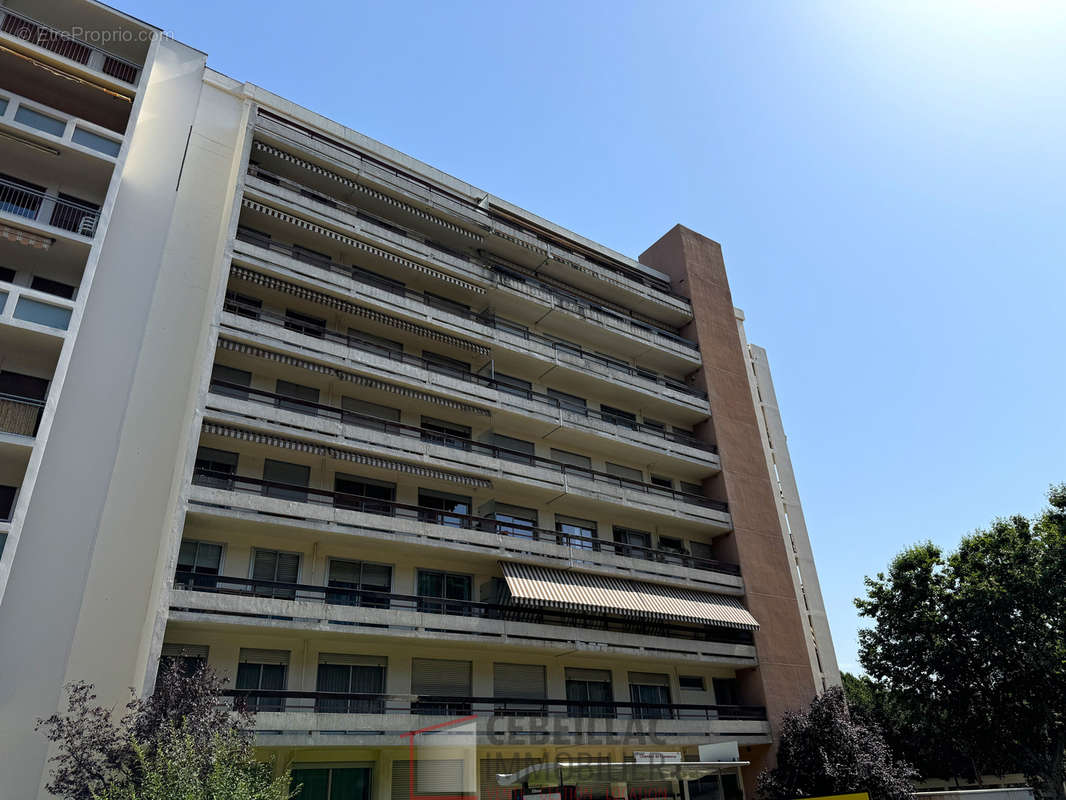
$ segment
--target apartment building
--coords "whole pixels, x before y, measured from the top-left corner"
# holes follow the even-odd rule
[[[87,0],[7,0],[0,9],[0,588],[0,799],[41,797],[48,750],[32,723],[60,707],[65,682],[90,680],[107,704],[152,687],[161,659],[208,664],[231,679],[233,701],[255,710],[256,745],[304,783],[303,797],[362,800],[463,793],[510,798],[496,775],[554,762],[636,763],[653,750],[690,763],[705,760],[706,746],[734,742],[744,769],[677,783],[648,770],[582,776],[585,796],[742,797],[772,758],[776,720],[839,678],[765,352],[747,343],[717,243],[678,225],[633,260],[257,87],[209,70],[205,55],[120,12]],[[465,718],[469,750],[408,761],[413,732],[446,725]]]

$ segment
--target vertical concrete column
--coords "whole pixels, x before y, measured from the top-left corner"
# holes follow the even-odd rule
[[[764,454],[762,438],[750,392],[746,354],[738,334],[733,305],[720,244],[678,224],[640,256],[640,261],[669,274],[675,291],[691,299],[695,319],[682,334],[699,341],[703,365],[697,377],[698,387],[707,391],[713,418],[697,432],[704,441],[718,445],[723,472],[706,487],[711,495],[729,502],[734,529],[718,546],[721,557],[739,563],[745,583],[746,604],[761,626],[755,637],[759,667],[738,672],[743,702],[766,705],[773,729],[785,710],[801,707],[814,698],[815,690],[803,628],[790,571],[790,561],[781,533],[775,496]],[[755,775],[770,763],[772,747],[742,747],[742,758],[753,763],[744,773],[745,789],[753,797]]]

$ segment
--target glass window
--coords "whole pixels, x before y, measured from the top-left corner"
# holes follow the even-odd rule
[[[527,326],[499,317],[494,317],[493,324],[496,329],[512,334],[524,339],[529,337],[529,331]]]
[[[608,474],[626,481],[641,483],[643,482],[643,473],[641,470],[609,462],[605,462],[605,469]]]
[[[18,487],[14,486],[2,485],[0,488],[0,521],[9,521],[13,512],[14,506],[18,491]]]
[[[425,292],[423,296],[427,305],[445,311],[457,314],[461,316],[469,316],[470,310],[469,306],[430,292]]]
[[[224,310],[242,317],[253,319],[259,319],[262,308],[262,299],[236,292],[228,291],[225,297]]]
[[[318,317],[289,309],[285,311],[285,328],[299,333],[317,338],[325,338],[326,320]]]
[[[13,314],[14,318],[19,319],[59,330],[64,330],[68,328],[72,313],[71,309],[64,308],[41,302],[26,296],[22,296],[18,300]]]
[[[392,579],[392,567],[387,565],[340,559],[329,559],[329,569],[328,586],[355,591],[335,592],[327,592],[327,602],[335,604],[350,605],[358,605],[377,608],[389,608],[390,598],[385,595],[391,591]]]
[[[294,599],[295,589],[284,586],[274,586],[270,583],[287,584],[297,584],[299,577],[300,554],[254,548],[252,561],[251,578],[256,581],[269,582],[264,585],[255,585],[255,594],[280,599]]]
[[[532,391],[532,383],[515,377],[500,373],[495,373],[494,378],[498,391],[503,393],[521,397],[530,398]]]
[[[72,137],[73,142],[113,157],[117,157],[121,147],[120,142],[114,140],[97,134],[78,126],[74,130]]]
[[[601,404],[600,408],[600,412],[603,419],[615,425],[635,430],[637,429],[637,418],[636,414],[619,409],[606,405]]]
[[[26,106],[19,106],[14,117],[15,121],[49,134],[60,137],[64,134],[66,125],[65,121],[40,113]]]
[[[198,449],[195,462],[194,471],[196,482],[200,485],[229,489],[233,487],[233,478],[237,475],[238,453],[219,450],[202,446]]]
[[[639,673],[630,673],[629,681],[630,685],[630,699],[633,704],[632,715],[634,719],[669,719],[672,715],[672,709],[661,707],[670,705],[669,677],[665,674]]]
[[[276,404],[279,408],[296,411],[308,415],[317,415],[318,411],[316,407],[319,401],[320,394],[317,388],[302,385],[282,380],[277,380],[275,393],[294,400],[277,399]]]
[[[668,489],[673,489],[673,481],[669,477],[654,475],[654,474],[650,476],[650,481],[653,485]]]
[[[321,698],[316,701],[316,711],[323,713],[364,713],[379,714],[385,711],[384,698],[380,696],[384,693],[387,667],[383,658],[351,656],[343,654],[320,654],[315,691],[363,695],[359,697]]]
[[[560,462],[569,466],[576,467],[586,470],[591,470],[592,465],[590,457],[554,448],[552,448],[550,452],[552,460]]]
[[[703,676],[679,675],[678,680],[680,689],[688,691],[705,691],[705,684]]]
[[[337,472],[334,479],[335,507],[375,514],[393,515],[396,492],[396,484]]]
[[[587,403],[584,398],[549,388],[546,393],[551,398],[557,401],[558,405],[563,409],[578,412],[584,414],[587,410]]]
[[[399,423],[401,419],[401,410],[355,398],[345,396],[341,398],[342,422],[385,432],[389,427],[388,423]]]
[[[613,541],[621,546],[614,548],[619,555],[629,556],[636,558],[650,559],[654,556],[649,552],[652,542],[651,533],[618,526],[613,526]]]
[[[404,347],[401,342],[382,337],[353,328],[348,328],[348,343],[350,347],[366,350],[373,353],[390,357],[403,353]]]
[[[739,686],[736,678],[713,678],[712,682],[715,698],[715,704],[722,705],[739,705]]]
[[[520,507],[497,503],[492,514],[493,518],[496,522],[495,528],[497,532],[525,538],[537,538],[536,531],[531,529],[536,528],[538,523],[538,513],[536,509]]]
[[[419,569],[417,584],[420,611],[428,613],[442,613],[456,615],[465,615],[469,613],[468,603],[472,598],[472,577],[467,575]],[[457,601],[454,605],[445,601]]]
[[[267,459],[264,464],[263,480],[277,485],[263,486],[263,494],[269,497],[306,502],[308,494],[299,487],[308,488],[310,481],[310,467],[293,463]]]
[[[427,363],[427,367],[431,371],[462,376],[471,372],[471,367],[470,363],[461,361],[429,351],[422,351],[422,357]]]
[[[372,771],[370,767],[296,767],[291,770],[291,785],[293,793],[300,786],[299,796],[300,800],[371,800],[371,777]]]
[[[293,257],[303,262],[317,265],[328,266],[332,260],[329,255],[298,245],[294,245],[292,249]]]
[[[420,488],[418,496],[418,505],[424,510],[419,513],[422,521],[454,527],[469,527],[469,522],[463,517],[468,517],[471,513],[472,502],[471,497],[458,495]]]
[[[575,548],[591,550],[599,550],[599,544],[593,540],[598,539],[597,525],[594,521],[568,517],[560,515],[555,516],[556,531],[567,535],[567,539],[561,542]]]
[[[183,540],[180,545],[177,567],[177,571],[183,574],[175,582],[185,586],[202,586],[213,587],[218,583],[212,578],[219,575],[223,550],[223,545],[192,540]]]
[[[6,267],[0,267],[0,281],[10,283],[14,281],[16,274],[16,270]]]
[[[439,444],[458,449],[471,450],[470,438],[473,430],[469,427],[430,417],[421,416],[421,427],[423,431],[421,437],[423,441]]]
[[[502,460],[518,463],[532,464],[534,459],[535,451],[534,443],[499,434],[492,434],[492,444],[498,448],[497,457]]]
[[[252,695],[246,700],[248,710],[254,712],[284,711],[285,698],[256,696],[255,692],[263,690],[272,691],[280,691],[286,688],[289,651],[256,651],[242,648],[239,661],[235,685],[235,689],[249,691]]]
[[[219,395],[241,399],[248,399],[250,393],[239,387],[250,387],[252,378],[251,372],[219,364],[214,364],[212,369],[211,384],[211,391]]]
[[[566,668],[566,695],[568,703],[568,716],[573,717],[598,718],[612,718],[616,716],[613,704],[613,697],[610,671],[600,670]]]

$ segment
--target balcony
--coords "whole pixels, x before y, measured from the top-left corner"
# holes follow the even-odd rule
[[[660,549],[565,533],[511,521],[500,521],[493,517],[461,514],[383,499],[372,499],[321,489],[286,484],[197,467],[193,472],[193,485],[227,493],[249,495],[257,499],[243,506],[268,513],[274,511],[275,498],[289,498],[276,511],[296,517],[295,511],[304,505],[304,515],[313,518],[322,516],[305,506],[318,506],[375,517],[389,517],[400,523],[397,531],[404,531],[403,522],[415,523],[414,531],[425,525],[446,527],[452,537],[456,530],[479,533],[469,541],[491,546],[498,535],[509,539],[506,549],[512,553],[523,548],[531,548],[533,552],[549,557],[560,548],[565,552],[555,555],[570,562],[598,563],[607,558],[627,570],[669,576],[674,579],[687,570],[739,577],[740,571],[737,565],[712,559],[698,557],[683,551]],[[715,581],[737,589],[739,580],[704,577],[704,581]],[[367,526],[380,528],[382,521],[378,519]]]
[[[45,403],[40,400],[4,394],[0,394],[0,433],[8,434],[18,437],[33,438],[36,434]]]
[[[99,220],[99,208],[63,199],[15,181],[0,178],[0,219],[7,218],[21,222],[31,221],[47,230],[58,230],[71,233],[88,241],[94,236]]]
[[[379,218],[343,201],[324,196],[310,187],[265,170],[253,164],[248,167],[248,175],[259,179],[253,187],[265,189],[263,183],[288,190],[282,200],[304,208],[308,203],[345,213],[351,223],[364,222],[417,243],[452,261],[457,259],[467,265],[465,276],[480,284],[490,284],[503,291],[504,295],[498,299],[502,308],[513,309],[515,316],[525,323],[572,334],[575,323],[584,334],[581,339],[628,352],[638,345],[643,347],[642,355],[662,368],[691,369],[700,363],[698,344],[650,320],[642,321],[627,309],[604,300],[598,300],[499,265],[499,259],[472,258],[452,248],[445,247],[412,230]],[[282,243],[249,228],[238,228],[237,239],[296,259],[353,280],[422,301],[420,294],[405,290],[394,282],[375,281],[372,274]]]
[[[475,231],[486,231],[486,246],[495,254],[528,268],[542,267],[542,271],[572,286],[627,308],[639,308],[668,325],[681,326],[692,320],[692,310],[689,300],[672,293],[669,285],[640,269],[622,264],[606,256],[593,253],[547,230],[539,230],[487,198],[495,208],[487,210],[475,201],[439,188],[427,179],[387,164],[377,157],[369,157],[353,146],[305,128],[299,128],[268,112],[260,110],[256,125],[260,157],[272,150],[278,153],[277,164],[295,163],[321,169],[318,164],[310,164],[290,154],[300,150],[329,165],[357,177],[359,181],[419,207],[427,207],[441,216],[455,220]]]
[[[33,18],[22,12],[16,12],[9,8],[0,8],[0,31],[21,43],[28,44],[54,55],[65,61],[82,66],[112,79],[120,85],[136,86],[141,68],[136,64],[101,48],[76,39],[68,34]]]
[[[63,145],[71,151],[70,155],[84,155],[113,162],[121,148],[121,136],[108,129],[83,120],[79,117],[4,90],[0,90],[0,121],[21,133],[26,133],[44,145],[37,147],[38,151],[54,151],[48,145],[52,143]],[[111,169],[91,164],[87,159],[76,159],[78,168],[96,172],[98,181],[102,176],[105,184]],[[39,174],[34,169],[31,174]]]
[[[550,608],[437,599],[366,590],[277,582],[178,572],[170,598],[170,620],[198,626],[242,627],[262,633],[272,629],[331,635],[350,641],[353,635],[416,641],[461,642],[469,649],[528,648],[564,653],[580,652],[743,667],[755,665],[755,651],[750,631],[708,625],[700,626]]]
[[[635,403],[669,403],[665,413],[686,414],[692,422],[703,421],[710,413],[706,394],[672,379],[585,351],[574,345],[534,334],[507,331],[494,320],[486,321],[495,332],[501,345],[536,358],[542,372],[544,360],[564,368],[574,391],[609,391],[621,399],[630,399]],[[223,316],[223,323],[250,330],[257,329],[272,338],[280,338],[270,330],[286,330],[303,335],[314,350],[346,356],[349,350],[355,350],[394,362],[446,374],[448,378],[495,390],[498,386],[497,382],[486,376],[457,369],[445,371],[413,355],[389,349],[343,332],[316,325],[301,325],[299,331],[281,314],[233,300],[227,300],[223,310],[232,316]],[[344,348],[339,351],[314,345],[315,340]],[[484,400],[492,396],[483,391],[473,391],[474,396]],[[363,365],[374,363],[361,355],[356,361]],[[301,341],[284,332],[282,340]]]

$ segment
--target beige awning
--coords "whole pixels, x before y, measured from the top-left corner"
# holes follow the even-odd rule
[[[0,238],[5,239],[40,249],[47,249],[54,243],[54,239],[26,231],[16,227],[0,224]]]
[[[625,615],[756,630],[760,626],[737,598],[694,590],[679,586],[669,586],[513,562],[500,562],[507,585],[515,601],[526,604],[547,605],[576,610],[618,613]]]
[[[694,780],[711,774],[736,774],[739,768],[750,765],[747,761],[723,762],[638,763],[630,762],[562,762],[537,764],[509,774],[497,774],[497,782],[501,787],[520,786],[524,784],[535,787],[545,787],[594,783],[621,783],[676,779],[681,780]]]

